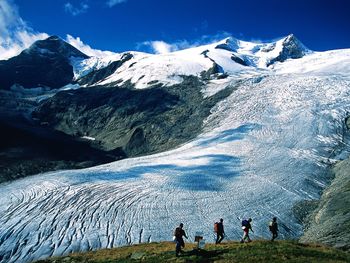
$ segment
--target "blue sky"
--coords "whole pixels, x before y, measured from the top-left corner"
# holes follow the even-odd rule
[[[230,35],[243,40],[267,41],[294,33],[308,48],[318,51],[343,48],[350,48],[350,0],[344,0],[210,0],[61,0],[1,0],[15,10],[13,15],[19,18],[19,26],[8,25],[6,29],[9,36],[14,38],[12,30],[25,30],[33,36],[43,32],[49,35],[57,35],[65,39],[69,35],[96,49],[118,52],[130,50],[151,51],[155,40],[182,48],[195,44],[199,44]],[[9,23],[4,10],[0,16],[0,33],[2,35],[1,20],[5,20],[5,24]]]

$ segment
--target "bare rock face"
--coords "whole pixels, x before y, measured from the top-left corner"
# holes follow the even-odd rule
[[[136,90],[130,83],[120,87],[95,86],[88,89],[82,89],[60,92],[37,107],[33,113],[33,117],[46,126],[74,137],[80,137],[87,136],[95,139],[94,143],[97,148],[104,151],[112,152],[119,149],[129,157],[144,155],[163,151],[171,149],[194,138],[201,132],[203,120],[210,114],[210,110],[214,105],[232,92],[232,88],[227,88],[210,97],[204,98],[201,89],[203,84],[198,77],[184,77],[184,82],[170,87],[164,87],[156,85],[148,89]]]
[[[283,62],[288,59],[295,59],[303,57],[308,51],[308,49],[292,34],[288,36],[283,40],[282,49],[278,56],[270,61],[267,65],[268,67],[276,62]]]
[[[43,86],[51,88],[59,88],[71,82],[74,76],[73,72],[73,68],[70,63],[70,58],[75,57],[88,58],[88,56],[56,36],[52,36],[44,40],[37,41],[29,48],[23,51],[19,55],[7,60],[0,61],[0,89],[8,89],[17,83],[25,88],[32,88],[40,86]]]
[[[337,164],[333,169],[335,177],[332,183],[324,192],[317,208],[309,217],[310,224],[304,235],[301,239],[302,242],[319,242],[342,249],[350,251],[350,231],[349,233],[350,225],[350,159],[347,159]]]
[[[129,53],[125,53],[120,60],[115,61],[110,64],[107,66],[101,69],[93,71],[79,79],[76,81],[81,85],[91,85],[98,82],[102,80],[113,73],[114,72],[127,61],[133,58],[133,55]]]

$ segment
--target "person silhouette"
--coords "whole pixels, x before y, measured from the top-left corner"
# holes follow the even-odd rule
[[[221,242],[224,238],[225,233],[224,231],[223,220],[221,217],[220,222],[216,223],[217,224],[216,235],[217,233],[216,244],[220,244]]]
[[[188,238],[184,230],[183,229],[183,223],[180,223],[179,227],[176,228],[174,232],[175,239],[176,245],[176,256],[179,256],[181,252],[182,252],[181,247],[184,248],[185,246],[184,240],[183,239],[183,235],[186,239]]]

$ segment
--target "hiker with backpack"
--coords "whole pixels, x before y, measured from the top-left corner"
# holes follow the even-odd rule
[[[221,242],[224,238],[225,233],[224,231],[223,220],[221,217],[220,222],[215,222],[214,225],[214,232],[216,232],[217,236],[216,240],[216,244],[220,244]]]
[[[279,232],[278,228],[277,219],[276,217],[273,217],[269,224],[269,229],[272,235],[272,237],[271,241],[274,241],[278,236],[278,230]]]
[[[243,236],[240,242],[243,243],[244,243],[247,238],[248,242],[251,242],[251,240],[249,236],[249,230],[251,230],[254,234],[254,232],[251,225],[252,220],[250,217],[247,221],[245,218],[242,222]]]
[[[183,229],[183,223],[180,223],[179,227],[176,228],[174,232],[174,234],[176,245],[176,256],[179,256],[180,254],[181,251],[182,253],[181,247],[184,248],[185,246],[184,240],[183,239],[183,235],[186,239],[188,238],[184,230]]]

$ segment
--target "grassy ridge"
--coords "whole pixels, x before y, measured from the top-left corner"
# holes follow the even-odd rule
[[[195,244],[187,244],[184,253],[179,257],[175,257],[175,244],[171,242],[165,242],[135,245],[112,249],[107,249],[89,252],[72,254],[66,257],[54,258],[39,261],[36,263],[67,263],[88,262],[101,263],[124,262],[153,262],[157,263],[162,262],[255,262],[315,262],[319,263],[324,262],[350,262],[350,254],[339,250],[321,245],[311,244],[302,244],[295,241],[278,241],[274,242],[266,241],[253,241],[255,242],[242,244],[235,242],[224,243],[219,245],[207,244],[204,250],[196,250]]]

